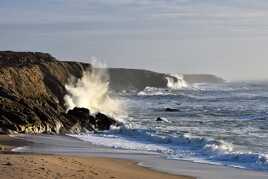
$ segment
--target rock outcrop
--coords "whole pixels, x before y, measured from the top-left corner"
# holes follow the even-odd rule
[[[72,132],[84,132],[90,130],[90,131],[103,130],[109,130],[111,125],[119,125],[121,124],[114,119],[100,112],[96,114],[90,114],[90,112],[89,110],[85,108],[80,108],[76,107],[73,109],[68,111],[66,116],[68,117],[70,121],[74,121],[71,123],[75,123],[75,125],[69,130]]]
[[[58,61],[53,57],[48,54],[43,53],[21,52],[15,52],[5,51],[0,53],[0,132],[5,133],[11,133],[15,132],[22,133],[58,133],[73,132],[72,130],[77,123],[85,124],[79,117],[70,118],[66,113],[63,98],[66,94],[65,85],[70,77],[81,78],[82,74],[84,70],[91,70],[91,65],[89,64],[74,62],[64,62]],[[89,126],[85,126],[89,130],[93,129]]]

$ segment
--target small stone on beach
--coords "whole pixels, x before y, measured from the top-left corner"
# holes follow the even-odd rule
[[[9,166],[13,165],[9,162],[6,163],[2,165],[5,165]]]

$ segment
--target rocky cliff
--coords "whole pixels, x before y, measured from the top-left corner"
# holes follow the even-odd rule
[[[145,87],[149,87],[166,88],[167,86],[167,77],[169,78],[173,78],[174,82],[175,81],[179,80],[177,78],[168,74],[160,73],[155,72],[147,70],[132,69],[114,68],[109,68],[108,71],[110,78],[110,84],[111,88],[118,91],[123,90],[135,90],[139,91],[144,89]],[[184,75],[183,76],[185,81],[190,84],[197,83],[223,83],[224,81],[223,79],[218,77],[214,75],[206,74],[186,74]]]
[[[67,83],[68,79],[72,76],[79,78],[81,77],[84,70],[92,70],[91,65],[89,64],[74,62],[62,62],[58,61],[53,57],[46,53],[16,52],[5,51],[0,53],[0,132],[7,133],[17,132],[26,133],[53,133],[78,132],[82,129],[81,120],[65,113],[65,108],[63,98],[66,93],[64,85]],[[90,131],[93,128],[89,127]]]
[[[0,133],[10,133],[14,132],[25,133],[54,133],[79,132],[82,130],[100,130],[109,129],[110,125],[115,123],[112,118],[107,118],[102,113],[92,117],[87,110],[77,108],[66,114],[66,110],[63,98],[67,93],[65,85],[72,76],[77,79],[82,77],[83,71],[92,71],[92,66],[87,63],[59,61],[47,53],[31,52],[22,52],[0,51]],[[131,89],[142,90],[147,86],[158,87],[167,87],[167,78],[169,75],[143,70],[118,69],[107,69],[110,76],[110,87],[115,90]],[[203,77],[199,76],[186,76],[186,80],[192,82],[206,80],[212,82],[222,82],[222,80],[213,76],[207,76]]]
[[[135,90],[139,91],[144,89],[144,88],[148,86],[152,87],[163,88],[167,87],[167,84],[166,75],[161,73],[158,73],[146,70],[131,69],[113,68],[109,68],[108,71],[110,79],[110,87],[114,90],[118,91],[123,90]]]

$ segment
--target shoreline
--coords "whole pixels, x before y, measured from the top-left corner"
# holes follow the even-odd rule
[[[168,174],[167,172],[161,172],[145,167],[140,166],[137,162],[131,160],[111,158],[95,156],[85,156],[54,154],[43,154],[32,152],[16,152],[15,148],[30,146],[35,144],[34,142],[30,142],[21,138],[11,137],[7,135],[0,135],[0,143],[1,149],[0,156],[0,178],[4,178],[8,179],[15,178],[76,178],[87,178],[98,179],[115,178],[122,179],[126,178],[133,179],[139,178],[158,179],[166,178],[167,179],[195,179],[194,177],[179,175]]]
[[[254,178],[259,179],[268,179],[268,173],[235,168],[218,165],[195,163],[189,161],[175,160],[168,160],[162,157],[157,154],[151,153],[143,153],[135,151],[109,148],[98,146],[92,144],[70,136],[48,135],[38,135],[34,136],[30,135],[26,135],[22,136],[18,136],[16,137],[31,142],[31,146],[19,149],[20,152],[40,153],[73,156],[97,157],[113,159],[119,159],[135,161],[139,165],[153,170],[171,174],[175,175],[194,176],[199,179],[224,179],[228,178],[243,179],[250,179]]]
[[[23,135],[21,136],[16,136],[16,138],[24,140],[30,142],[30,146],[22,148],[17,148],[13,150],[21,153],[50,154],[54,156],[58,156],[87,157],[91,157],[104,158],[110,160],[118,160],[132,161],[134,165],[151,170],[155,172],[166,173],[173,175],[180,176],[194,176],[199,179],[224,179],[228,178],[243,179],[268,179],[268,172],[263,172],[255,171],[224,166],[220,165],[216,165],[200,163],[195,163],[190,161],[178,160],[169,160],[164,158],[159,155],[152,153],[143,153],[135,151],[109,148],[93,145],[89,143],[73,137],[72,136],[46,135]]]

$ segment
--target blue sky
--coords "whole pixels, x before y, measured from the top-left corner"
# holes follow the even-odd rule
[[[0,50],[39,51],[48,52],[61,59],[70,59],[84,61],[89,61],[90,57],[94,56],[114,67],[144,68],[162,72],[195,73],[213,73],[230,80],[245,79],[267,79],[268,53],[267,47],[268,41],[268,0],[263,0],[0,0]]]

